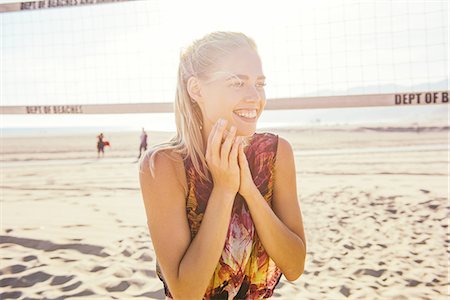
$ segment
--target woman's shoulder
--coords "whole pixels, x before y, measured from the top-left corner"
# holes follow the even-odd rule
[[[152,169],[155,171],[174,170],[182,164],[183,160],[181,155],[172,149],[164,149],[156,147],[151,147],[147,150],[146,150],[142,158],[139,163],[141,172],[148,172]]]
[[[149,180],[156,180],[160,184],[167,184],[171,185],[178,183],[186,190],[186,180],[182,155],[173,149],[164,149],[153,147],[146,151],[139,163],[140,173]]]
[[[278,135],[278,140],[277,155],[293,156],[293,148],[289,141],[283,137],[279,136]]]

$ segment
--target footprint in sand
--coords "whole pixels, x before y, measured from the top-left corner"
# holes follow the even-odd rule
[[[65,292],[73,290],[79,287],[80,285],[81,287],[82,282],[80,281],[78,281],[74,283],[65,287],[61,288],[62,291]]]
[[[18,291],[15,291],[11,292],[5,292],[0,294],[0,299],[18,299],[22,294],[22,292]]]
[[[144,269],[145,270],[141,270],[141,271],[145,276],[153,278],[156,278],[156,274],[155,271]]]
[[[9,274],[14,274],[24,272],[22,271],[26,270],[26,266],[18,264],[14,265],[11,266],[7,267],[6,267],[0,270],[1,273],[6,275]]]
[[[84,299],[80,297],[83,297],[90,296],[95,294],[95,293],[88,289],[86,289],[81,292],[75,294],[69,295],[65,295],[63,296],[65,297],[60,299],[65,299],[75,297],[79,297],[78,299]],[[56,298],[59,299],[61,298]]]
[[[433,210],[437,210],[435,209],[439,208],[440,205],[438,204],[434,205],[429,205],[428,207]]]
[[[96,272],[106,269],[107,267],[100,266],[96,266],[89,272]]]
[[[0,243],[5,243],[21,245],[25,247],[47,251],[54,251],[60,249],[69,249],[77,251],[86,254],[94,255],[102,257],[109,256],[103,252],[104,247],[94,245],[86,244],[73,243],[69,244],[57,244],[49,241],[43,240],[13,237],[11,236],[0,236]]]
[[[39,271],[19,278],[13,277],[4,278],[0,280],[0,287],[4,287],[9,286],[13,288],[22,287],[30,287],[40,282],[43,282],[47,280],[52,276],[44,272]]]
[[[159,289],[161,290],[155,291],[147,292],[140,295],[137,296],[139,297],[144,297],[152,299],[165,299],[165,295],[163,289]]]
[[[411,279],[409,279],[405,280],[409,283],[405,286],[410,287],[414,287],[422,283],[423,282],[419,281]]]
[[[106,290],[109,292],[122,292],[126,290],[131,285],[126,281],[121,281],[118,285],[111,287],[106,287]]]
[[[346,297],[348,297],[350,294],[350,289],[348,288],[344,285],[342,286],[341,287],[341,288],[339,292]]]
[[[66,283],[74,278],[74,275],[69,275],[71,276],[55,276],[52,280],[50,284],[51,285],[61,285]]]
[[[40,230],[40,228],[30,228],[24,227],[26,228],[22,228],[22,230],[28,231],[33,230]]]
[[[370,243],[365,243],[367,244],[363,246],[359,246],[359,248],[363,249],[364,248],[369,248],[373,245]]]
[[[357,275],[358,275],[362,273],[362,275],[367,275],[379,278],[387,269],[374,270],[372,269],[359,269],[352,274]]]
[[[121,252],[124,256],[129,257],[133,254],[127,249],[126,249]]]
[[[75,224],[73,225],[66,225],[61,227],[66,228],[81,227],[87,227],[90,225],[82,224]]]
[[[81,238],[73,238],[68,240],[73,241],[74,241],[78,242],[84,240]]]
[[[29,255],[29,256],[24,257],[21,259],[25,262],[27,262],[33,260],[38,260],[37,256],[33,255]]]

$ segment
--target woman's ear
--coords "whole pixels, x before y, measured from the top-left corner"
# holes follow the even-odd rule
[[[202,100],[201,89],[199,79],[193,76],[189,78],[187,82],[187,90],[189,94],[190,97],[196,102],[202,102]]]

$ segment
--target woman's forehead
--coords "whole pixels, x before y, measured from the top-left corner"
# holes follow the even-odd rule
[[[260,58],[258,54],[255,50],[246,48],[239,48],[241,49],[236,49],[228,54],[223,56],[216,60],[215,64],[212,67],[211,71],[226,71],[231,72],[236,74],[253,75],[262,75],[262,63]]]

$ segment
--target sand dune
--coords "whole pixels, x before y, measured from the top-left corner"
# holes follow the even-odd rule
[[[274,298],[285,299],[448,299],[448,246],[449,242],[448,165],[448,130],[393,130],[358,128],[341,129],[273,130],[288,139],[294,147],[298,177],[297,181],[308,244],[308,252],[305,272],[296,282],[289,282],[283,277],[275,291]],[[24,149],[30,138],[3,138],[1,183],[2,189],[2,218],[0,236],[1,261],[0,272],[0,299],[164,299],[162,285],[155,275],[155,255],[147,229],[145,215],[139,189],[136,159],[138,133],[117,133],[109,135],[114,144],[104,159],[96,160],[95,138],[84,135],[70,137],[71,144],[66,150],[64,137],[37,137]],[[153,144],[171,135],[149,133]]]

